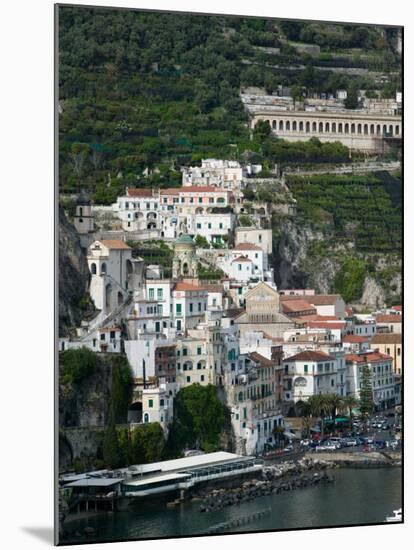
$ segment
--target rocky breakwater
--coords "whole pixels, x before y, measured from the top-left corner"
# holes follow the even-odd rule
[[[250,501],[257,498],[313,486],[323,483],[334,483],[334,477],[325,470],[337,467],[334,463],[326,460],[304,458],[300,460],[276,465],[265,466],[262,472],[261,479],[255,479],[244,481],[240,487],[215,489],[198,495],[194,499],[201,500],[200,507],[201,512],[217,511],[225,507]]]

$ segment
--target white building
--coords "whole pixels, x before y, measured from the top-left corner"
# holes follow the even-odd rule
[[[347,373],[347,394],[351,394],[359,398],[362,383],[364,366],[368,366],[371,377],[374,404],[378,409],[386,408],[393,405],[395,398],[395,377],[392,364],[393,360],[391,356],[378,352],[378,350],[369,350],[358,353],[346,355]]]
[[[159,229],[160,225],[159,220],[159,208],[160,202],[159,193],[149,189],[145,189],[127,188],[125,196],[118,197],[117,204],[113,207],[118,211],[118,215],[122,223],[122,227],[124,231],[141,231],[153,229]]]
[[[249,243],[255,245],[259,247],[267,254],[272,254],[272,229],[259,229],[255,227],[237,227],[235,230],[235,243],[236,247],[243,243]]]
[[[155,422],[159,423],[163,429],[165,433],[168,433],[168,427],[173,418],[173,397],[169,395],[168,389],[165,384],[161,384],[160,386],[152,388],[147,388],[142,390],[142,422],[145,424]]]
[[[136,260],[132,258],[132,249],[122,241],[118,240],[96,240],[88,248],[87,262],[91,274],[90,293],[92,299],[97,309],[103,310],[107,313],[111,312],[125,301],[128,295],[128,288],[133,289],[138,284],[134,276],[137,274],[139,279],[142,274],[142,260]]]
[[[314,395],[330,393],[337,393],[338,380],[337,379],[337,358],[319,351],[306,350],[283,360],[284,370],[285,389],[284,396],[286,401],[292,401],[296,402],[305,400]]]
[[[187,168],[182,168],[182,182],[183,186],[211,186],[234,190],[240,189],[243,177],[243,170],[238,161],[210,159],[203,159],[201,167],[195,166],[191,166]]]

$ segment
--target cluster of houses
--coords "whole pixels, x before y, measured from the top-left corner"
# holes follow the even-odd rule
[[[183,187],[158,191],[131,188],[117,203],[126,238],[96,238],[87,246],[87,259],[90,275],[89,293],[96,309],[96,316],[78,328],[76,336],[59,339],[60,350],[85,347],[99,353],[125,353],[132,368],[135,386],[129,417],[131,423],[159,423],[167,434],[173,417],[174,399],[179,390],[193,384],[215,385],[219,396],[230,409],[237,454],[253,455],[277,443],[278,436],[285,428],[285,417],[297,403],[317,394],[328,393],[359,396],[363,366],[368,365],[372,377],[373,399],[377,408],[385,408],[399,402],[402,371],[401,332],[402,311],[399,306],[370,314],[358,314],[348,308],[340,295],[317,295],[313,289],[277,289],[269,259],[272,253],[272,231],[257,226],[237,227],[237,215],[226,208],[242,200],[241,188],[242,170],[236,163],[209,160],[200,166],[183,170]],[[161,266],[147,265],[127,243],[130,226],[139,231],[150,223],[174,238],[171,277],[164,277]],[[88,224],[88,235],[94,235],[90,204],[83,198],[79,202],[74,222],[80,234],[84,233],[82,223]],[[226,246],[201,251],[194,241],[198,233],[212,242],[226,234]],[[217,281],[200,278],[200,262],[206,261],[224,273]]]

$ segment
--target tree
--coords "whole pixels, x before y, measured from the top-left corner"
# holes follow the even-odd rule
[[[72,349],[62,352],[61,357],[61,383],[70,383],[79,384],[85,379],[93,375],[97,365],[97,355],[87,348],[83,347],[78,349]]]
[[[347,92],[347,96],[345,100],[344,101],[344,105],[346,109],[356,109],[358,106],[358,88],[356,84],[355,83],[351,83],[348,88]]]
[[[180,390],[176,396],[174,406],[174,419],[169,435],[168,445],[171,451],[179,453],[186,448],[195,448],[210,452],[219,449],[220,436],[225,425],[228,411],[218,398],[215,386],[211,384],[204,386],[193,384]]]
[[[358,399],[352,395],[348,395],[343,398],[343,403],[347,410],[350,421],[350,428],[352,432],[353,426],[353,410],[357,407],[359,403]]]
[[[309,398],[308,401],[310,408],[311,413],[313,417],[317,417],[321,419],[321,439],[325,438],[324,437],[325,427],[325,418],[331,411],[329,399],[325,394],[317,394],[319,395],[314,395]]]
[[[113,363],[112,374],[111,399],[111,404],[113,408],[114,419],[116,424],[125,423],[127,420],[127,413],[132,396],[133,382],[133,375],[129,364],[124,357],[116,357]]]
[[[334,427],[335,427],[335,423],[336,417],[338,413],[344,410],[344,407],[342,398],[337,394],[330,394],[326,396],[326,397],[331,417],[332,418]]]
[[[268,121],[260,120],[256,123],[256,124],[254,128],[253,133],[254,138],[261,142],[265,140],[269,137],[271,133],[271,129],[270,125]]]
[[[366,274],[366,265],[363,260],[356,258],[348,257],[343,262],[340,269],[335,275],[334,284],[335,291],[342,295],[343,299],[348,303],[358,300],[362,296],[364,283]]]
[[[371,370],[368,364],[363,364],[361,368],[361,382],[359,398],[359,408],[361,413],[365,420],[371,415],[374,409],[373,395],[372,382]]]
[[[72,161],[74,171],[78,179],[78,183],[80,184],[80,180],[82,176],[85,161],[86,161],[89,150],[89,146],[84,143],[73,143],[71,147],[70,157]]]
[[[197,234],[195,239],[195,243],[198,248],[210,248],[210,246],[207,240],[204,236]]]
[[[155,421],[147,424],[142,424],[134,428],[131,435],[131,454],[134,463],[149,463],[161,460],[165,443],[164,434],[161,425]]]
[[[118,468],[123,466],[120,450],[118,439],[118,435],[115,424],[113,411],[111,407],[109,414],[109,420],[107,425],[105,429],[103,443],[103,458],[105,463],[108,468]]]

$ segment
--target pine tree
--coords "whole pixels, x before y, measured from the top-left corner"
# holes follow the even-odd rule
[[[109,413],[108,423],[105,429],[104,437],[103,442],[103,456],[105,463],[108,468],[117,468],[121,466],[121,460],[119,444],[118,438],[118,434],[116,428],[114,414],[112,406]]]

